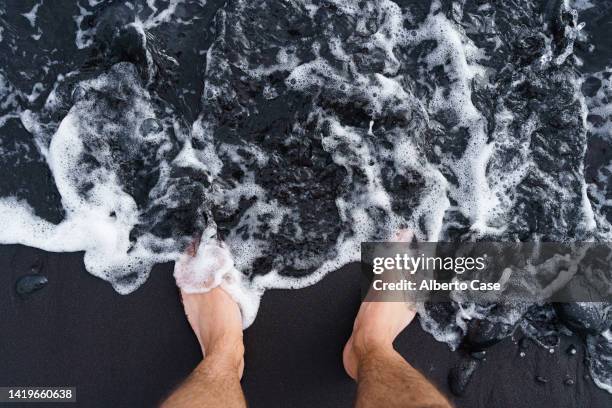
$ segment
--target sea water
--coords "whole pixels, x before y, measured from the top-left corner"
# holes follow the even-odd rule
[[[0,1],[0,195],[0,242],[25,244],[51,251],[85,251],[85,268],[125,295],[142,286],[155,263],[182,260],[174,275],[184,291],[205,291],[222,284],[240,304],[246,327],[254,320],[261,294],[269,288],[304,288],[347,263],[360,260],[360,242],[390,239],[399,229],[410,229],[422,241],[609,241],[611,237],[612,42],[607,28],[612,22],[612,2],[605,0],[509,0],[505,2],[420,0],[275,0],[19,1]],[[421,325],[437,339],[455,348],[469,339],[475,325],[489,328],[489,340],[501,340],[520,327],[537,341],[544,330],[532,322],[566,318],[568,327],[585,336],[592,375],[597,385],[612,392],[611,310],[608,304],[574,304],[561,309],[546,305],[495,306],[459,302],[420,306]],[[197,257],[184,255],[190,244]]]

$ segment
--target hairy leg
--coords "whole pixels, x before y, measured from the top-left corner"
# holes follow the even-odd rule
[[[191,407],[212,408],[221,407],[236,408],[247,407],[240,383],[244,367],[244,348],[242,334],[242,321],[238,305],[234,302],[228,294],[220,288],[216,288],[207,293],[199,294],[190,294],[182,293],[186,315],[202,348],[204,359],[178,389],[162,404],[162,408],[187,408]]]
[[[421,374],[393,349],[393,341],[397,336],[413,319],[416,313],[412,305],[402,302],[363,302],[355,321],[353,332],[344,350],[343,357],[344,366],[348,374],[358,382],[358,386],[356,408],[422,408],[426,407],[446,408],[451,406],[444,396]]]

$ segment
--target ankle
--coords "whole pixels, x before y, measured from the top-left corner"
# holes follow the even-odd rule
[[[206,356],[218,356],[240,361],[244,355],[244,345],[242,335],[242,331],[238,334],[223,334],[210,339],[203,347],[203,354]]]
[[[204,357],[204,361],[219,370],[225,372],[230,372],[235,373],[239,376],[244,357],[244,346],[241,340],[240,341],[234,340],[226,339],[211,344],[203,350]]]
[[[366,355],[379,352],[393,351],[393,341],[383,337],[378,333],[372,333],[365,331],[360,331],[358,330],[353,332],[353,338],[352,343],[354,351],[358,358],[360,358]]]
[[[217,380],[232,378],[231,379],[237,378],[240,379],[242,374],[241,370],[242,368],[242,361],[236,361],[234,356],[219,354],[213,354],[205,357],[200,363],[195,371],[198,375],[200,375]]]

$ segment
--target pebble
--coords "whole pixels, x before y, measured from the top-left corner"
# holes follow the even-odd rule
[[[540,376],[536,376],[536,381],[540,383],[545,384],[548,382],[548,379],[544,377]]]
[[[479,360],[483,360],[486,356],[486,351],[484,350],[480,351],[475,351],[471,353],[470,354],[472,358]]]
[[[456,395],[459,396],[463,395],[474,373],[478,367],[480,361],[472,358],[464,358],[450,371],[448,380],[451,391]]]
[[[573,303],[561,303],[555,304],[555,308],[559,317],[565,325],[574,331],[586,334],[596,335],[604,331],[609,325],[608,315],[605,302],[575,302]]]
[[[577,351],[576,347],[573,344],[569,346],[566,351],[568,355],[574,355],[578,352]]]
[[[47,277],[43,275],[37,274],[28,274],[20,277],[16,282],[15,289],[18,294],[23,295],[28,295],[41,289],[47,285],[48,281]]]
[[[564,384],[567,386],[572,386],[576,383],[575,382],[572,378],[567,378],[564,380]]]

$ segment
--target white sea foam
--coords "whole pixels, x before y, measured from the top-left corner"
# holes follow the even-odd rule
[[[489,63],[492,56],[478,46],[457,20],[463,15],[458,2],[450,13],[443,12],[441,3],[433,0],[431,10],[415,27],[416,17],[390,0],[374,2],[330,1],[325,7],[337,10],[333,18],[350,26],[346,33],[323,23],[313,27],[325,31],[306,45],[293,38],[277,45],[277,38],[286,38],[285,28],[252,17],[249,1],[234,1],[217,16],[221,31],[207,54],[202,115],[189,127],[180,125],[170,109],[161,109],[130,63],[118,64],[97,78],[79,82],[74,104],[52,133],[40,120],[40,113],[19,108],[18,99],[33,103],[46,91],[41,83],[23,92],[16,90],[0,69],[0,103],[7,113],[0,122],[17,117],[34,138],[53,175],[66,215],[58,225],[39,218],[26,202],[11,198],[0,199],[0,243],[20,243],[52,251],[85,251],[85,264],[89,272],[112,283],[121,294],[138,289],[156,262],[176,261],[175,275],[178,286],[189,292],[204,292],[221,285],[240,304],[245,328],[255,319],[261,295],[268,289],[306,287],[346,264],[360,260],[361,241],[388,240],[400,229],[412,229],[419,240],[444,241],[453,227],[469,230],[473,237],[501,236],[521,220],[517,189],[533,174],[563,202],[573,203],[579,190],[579,210],[571,213],[589,230],[610,228],[601,210],[611,206],[606,188],[612,165],[601,167],[598,186],[586,186],[583,168],[573,175],[542,172],[533,147],[538,141],[542,120],[535,110],[526,118],[519,118],[502,91],[491,109],[478,106],[479,90],[507,86],[509,95],[532,80],[525,71],[516,72],[510,85],[499,85]],[[338,230],[317,235],[303,225],[300,212],[271,193],[259,175],[280,161],[280,152],[266,150],[266,146],[243,127],[238,143],[218,135],[225,125],[215,117],[228,110],[251,119],[261,114],[258,97],[270,102],[291,92],[313,102],[306,118],[283,117],[283,147],[312,137],[333,162],[328,166],[344,170],[333,203]],[[187,236],[163,238],[147,230],[135,237],[131,233],[142,226],[145,210],[125,184],[120,160],[111,153],[118,147],[129,158],[141,158],[151,146],[160,180],[149,191],[148,203],[174,208],[179,205],[171,195],[182,187],[169,182],[174,170],[192,170],[209,184],[201,200],[207,222],[194,257],[182,252]],[[487,311],[471,303],[458,304],[452,325],[437,324],[420,304],[423,326],[438,339],[456,348],[471,319],[487,318]],[[171,0],[165,9],[156,9],[158,2],[148,1],[149,16],[131,23],[143,41],[149,82],[155,77],[155,62],[146,33],[171,21],[193,24],[178,17],[182,1]],[[578,22],[564,31],[567,40],[559,51],[550,37],[543,40],[545,50],[534,58],[533,71],[559,68],[573,59],[574,45],[583,27]],[[588,130],[609,136],[611,127],[610,80],[599,74],[603,85],[594,97],[581,100],[583,128],[588,112],[606,118],[602,126]],[[96,29],[83,27],[100,1],[79,1],[75,42],[79,50],[93,45]],[[328,252],[275,253],[273,245],[283,231],[297,247],[330,238]],[[73,73],[59,77],[44,106],[49,112],[60,111],[60,87]],[[290,4],[308,19],[331,11],[305,0]],[[223,210],[233,217],[221,244],[218,240],[220,226],[209,207]],[[499,318],[511,326],[521,317],[518,309]],[[271,259],[263,273],[250,274],[262,257]],[[559,178],[573,182],[581,177],[578,190],[560,186]],[[230,167],[242,176],[230,183],[223,171]],[[236,80],[254,85],[247,93],[235,87]],[[143,135],[140,126],[149,120],[154,129]],[[574,7],[584,10],[592,5],[587,1],[576,1]],[[394,178],[402,179],[409,187],[392,187]],[[488,35],[495,32],[494,22],[484,22]],[[580,83],[571,83],[573,95],[580,94]],[[494,52],[504,46],[496,34]],[[289,265],[305,275],[285,273]],[[465,146],[445,146],[449,142],[465,141]],[[26,15],[34,26],[36,9]],[[252,132],[267,137],[268,128]],[[559,74],[559,84],[571,80]],[[563,215],[553,222],[568,223]],[[558,149],[570,154],[567,144]],[[294,195],[304,187],[296,183]],[[252,39],[253,30],[263,35]]]
[[[221,287],[239,303],[243,320],[243,326],[248,327],[255,318],[259,304],[261,293],[248,282],[245,277],[235,266],[234,261],[235,255],[230,253],[227,247],[213,238],[214,231],[205,231],[196,250],[196,255],[190,254],[183,254],[178,260],[175,267],[174,275],[178,286],[187,293],[204,293],[216,287]]]
[[[336,37],[329,37],[329,48],[350,67],[352,78],[332,67],[327,60],[319,55],[319,44],[312,47],[316,59],[300,62],[293,53],[281,48],[278,52],[276,65],[251,68],[246,62],[242,65],[255,79],[279,70],[287,73],[287,86],[302,92],[312,87],[331,86],[337,89],[348,86],[351,92],[366,98],[375,114],[381,114],[390,104],[409,112],[417,105],[425,117],[443,110],[453,111],[459,120],[458,125],[468,129],[470,138],[464,156],[451,165],[459,183],[450,184],[436,166],[422,159],[410,135],[397,135],[394,149],[385,153],[365,140],[368,130],[350,127],[320,110],[321,122],[328,123],[329,133],[322,141],[324,148],[331,152],[335,163],[351,172],[353,167],[361,168],[366,177],[366,184],[336,200],[342,223],[352,226],[352,234],[342,233],[336,245],[337,258],[325,260],[318,270],[307,278],[282,278],[277,270],[254,279],[253,285],[259,292],[269,288],[306,286],[344,264],[358,260],[360,242],[369,240],[380,227],[368,214],[368,208],[380,208],[387,214],[387,238],[402,226],[413,228],[421,239],[437,240],[441,238],[444,216],[450,207],[448,196],[452,197],[461,210],[471,221],[473,231],[490,233],[498,230],[489,223],[500,205],[498,196],[487,178],[486,168],[495,146],[487,142],[482,115],[471,102],[471,82],[487,74],[478,61],[484,57],[459,28],[439,11],[440,5],[434,1],[430,15],[418,29],[408,31],[403,26],[404,16],[394,2],[385,1],[367,6],[380,15],[377,29],[364,39],[364,47],[383,50],[383,70],[373,75],[362,74],[353,56],[344,50],[342,42]],[[94,186],[86,202],[76,187],[81,176],[78,170],[83,152],[80,116],[71,112],[61,123],[49,147],[48,161],[72,227],[78,229],[79,220],[87,220],[87,230],[88,265],[100,276],[107,276],[131,248],[129,232],[138,223],[136,205],[130,196],[121,190],[113,172],[103,168],[88,176]],[[240,229],[260,230],[261,216],[266,213],[272,234],[284,217],[291,217],[291,210],[267,198],[264,190],[252,181],[218,195],[217,200],[236,205],[241,197],[256,196],[260,201],[243,214],[237,226],[226,239],[239,269],[250,267],[266,245],[265,233],[262,238],[241,239]],[[403,86],[401,77],[396,77],[401,63],[395,54],[397,48],[429,40],[437,41],[437,46],[426,58],[427,68],[443,65],[452,81],[450,88],[438,88],[425,107]],[[409,220],[393,212],[389,196],[381,180],[381,160],[390,160],[398,171],[413,170],[424,178],[426,186],[419,203]],[[189,142],[185,142],[181,152],[174,160],[178,165],[209,170],[213,176],[220,171],[219,153],[211,150],[195,152]],[[152,17],[138,25],[142,31],[169,19],[181,1],[173,1],[164,11],[158,11],[151,3]],[[367,33],[368,12],[349,2],[335,2],[338,8],[357,19],[356,28]],[[82,48],[88,45],[91,34],[78,30],[77,45]],[[198,120],[193,131],[201,135],[211,131],[208,124]],[[241,165],[241,158],[222,145],[220,151]],[[155,116],[145,105],[140,104],[139,117]],[[208,82],[205,92],[213,96],[221,92]],[[106,79],[101,78],[83,86],[101,87]],[[77,24],[89,13],[80,6]],[[264,163],[266,158],[252,146],[251,151]],[[105,123],[103,129],[114,133],[113,123]],[[350,155],[341,152],[340,146],[351,149]]]
[[[589,0],[570,0],[571,6],[575,9],[580,11],[589,9],[596,6]]]
[[[21,14],[29,21],[29,22],[32,28],[35,28],[36,26],[37,13],[40,6],[42,5],[43,1],[41,0],[41,2],[40,3],[36,3],[29,12]]]

